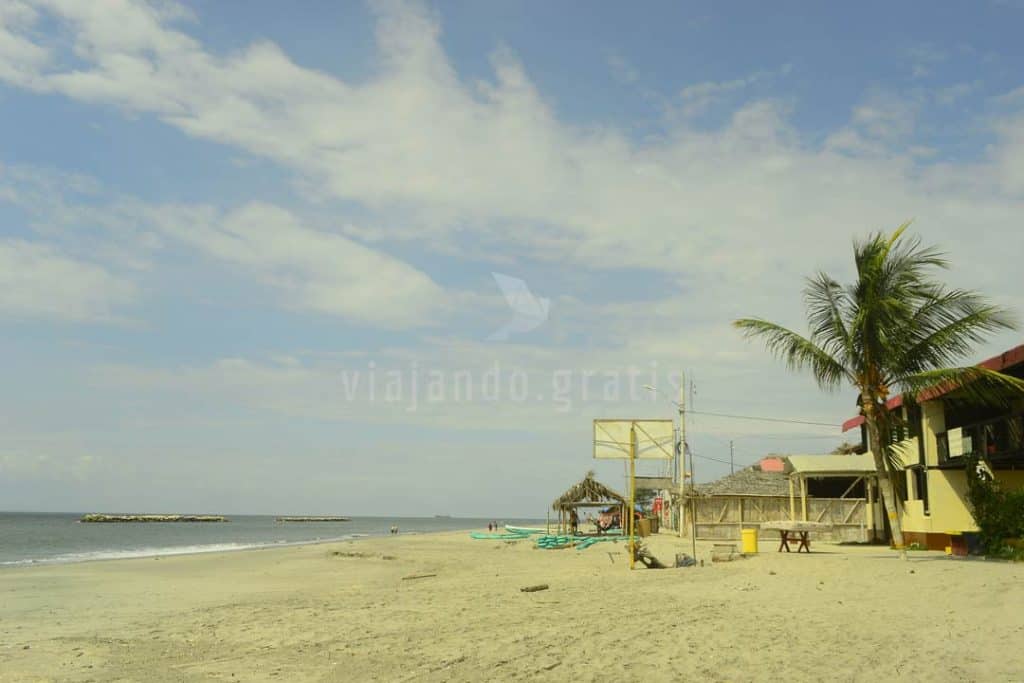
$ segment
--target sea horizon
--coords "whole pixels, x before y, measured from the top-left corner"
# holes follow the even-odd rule
[[[335,542],[389,534],[392,524],[404,535],[485,528],[489,522],[516,524],[536,524],[545,520],[525,518],[504,519],[446,516],[417,517],[361,515],[348,517],[349,521],[336,522],[280,523],[275,518],[298,515],[282,514],[224,514],[228,522],[81,523],[80,518],[88,512],[58,512],[0,511],[0,568],[223,552]],[[165,514],[113,511],[103,514]],[[220,514],[191,512],[166,514]]]

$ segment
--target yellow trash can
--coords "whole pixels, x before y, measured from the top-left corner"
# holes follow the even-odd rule
[[[741,530],[741,542],[742,552],[745,554],[756,554],[758,551],[758,528],[745,528]]]

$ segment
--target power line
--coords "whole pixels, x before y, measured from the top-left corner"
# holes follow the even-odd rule
[[[809,425],[828,427],[840,427],[843,425],[831,423],[825,423],[810,421],[779,418],[772,418],[719,413],[688,410],[687,413],[692,414],[737,419],[782,423]]]
[[[731,464],[729,461],[708,456],[694,454],[694,457],[700,458],[706,460],[708,460],[727,465]]]

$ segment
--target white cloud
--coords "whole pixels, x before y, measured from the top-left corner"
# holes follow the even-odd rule
[[[221,262],[241,267],[262,281],[284,292],[292,306],[320,313],[340,316],[358,323],[389,327],[401,327],[436,324],[446,312],[447,298],[442,289],[422,272],[397,259],[362,245],[344,236],[311,229],[305,226],[291,213],[279,207],[264,203],[252,203],[223,214],[208,207],[145,207],[141,211],[162,234],[181,242]]]
[[[0,80],[22,87],[31,86],[36,73],[46,64],[50,57],[47,49],[34,43],[29,37],[23,34],[38,20],[38,14],[29,4],[20,0],[9,0],[0,6]]]
[[[956,240],[964,226],[1014,240],[1019,198],[1017,124],[1009,114],[995,123],[998,144],[981,163],[922,166],[930,151],[910,141],[922,103],[915,98],[872,92],[853,110],[849,124],[818,142],[792,126],[788,105],[756,100],[743,104],[716,130],[694,130],[684,122],[670,123],[661,138],[639,142],[613,127],[580,127],[561,121],[509,51],[495,53],[492,81],[462,81],[440,44],[438,19],[415,4],[377,5],[379,69],[364,82],[350,82],[296,64],[276,45],[260,42],[233,54],[216,55],[146,5],[126,2],[115,18],[87,3],[47,2],[44,6],[68,31],[49,49],[81,60],[73,70],[56,57],[45,67],[21,65],[35,74],[30,87],[155,115],[190,134],[228,144],[288,166],[324,195],[357,202],[372,214],[373,228],[339,228],[374,240],[376,247],[415,236],[442,253],[472,253],[480,244],[539,260],[591,269],[634,267],[681,274],[681,286],[704,290],[704,299],[741,297],[755,284],[770,291],[772,282],[793,282],[812,268],[844,261],[850,235],[892,226],[912,215],[932,242]],[[323,262],[283,263],[248,250],[244,266],[288,290],[301,307],[363,315],[339,308],[342,297],[317,292],[336,289]],[[758,73],[738,80],[692,85],[685,97],[695,104],[774,75]],[[297,269],[311,275],[313,284],[301,287],[280,273]],[[18,40],[33,37],[23,23],[5,28]],[[219,225],[217,239],[239,238]],[[359,244],[330,240],[341,251]]]
[[[717,278],[717,264],[731,262],[754,280],[807,262],[807,254],[789,248],[790,244],[821,245],[821,233],[845,235],[897,223],[906,215],[918,215],[922,225],[941,234],[955,229],[941,213],[930,211],[938,198],[929,173],[914,166],[913,153],[899,152],[901,139],[913,132],[913,106],[870,98],[854,112],[850,126],[817,146],[792,127],[786,108],[771,102],[748,102],[717,130],[697,131],[677,122],[658,140],[640,143],[612,127],[584,128],[561,122],[509,51],[495,54],[493,81],[468,83],[461,80],[439,43],[438,19],[418,6],[395,3],[377,7],[380,68],[367,82],[353,83],[296,64],[274,44],[260,42],[229,56],[218,56],[140,3],[126,3],[116,18],[88,3],[50,2],[47,9],[67,28],[70,42],[57,46],[83,60],[78,69],[65,68],[59,60],[36,70],[33,88],[155,115],[190,134],[235,146],[293,168],[327,195],[359,203],[386,216],[379,225],[395,225],[399,238],[418,233],[442,246],[471,233],[473,241],[493,240],[523,248],[529,256],[591,267],[639,266],[671,271],[684,267],[694,277]],[[696,104],[764,78],[756,74],[737,80],[691,86],[686,97]],[[974,179],[1013,167],[1002,163],[963,170]],[[962,199],[983,204],[994,199],[985,191],[966,197]],[[749,249],[749,235],[758,235],[759,249]]]
[[[0,201],[7,201],[29,212],[36,232],[65,249],[125,270],[146,271],[158,267],[156,255],[172,245],[184,245],[214,260],[218,266],[229,266],[282,293],[285,306],[346,318],[357,323],[389,328],[427,326],[441,322],[450,312],[449,295],[426,274],[396,258],[337,233],[311,228],[282,207],[256,201],[227,211],[207,205],[165,205],[146,203],[131,197],[112,196],[92,178],[30,167],[0,165]],[[360,235],[366,231],[342,225],[339,230]]]
[[[114,319],[117,309],[134,301],[136,294],[135,286],[130,282],[112,274],[100,266],[66,257],[49,246],[20,240],[9,239],[0,241],[0,316],[19,318],[44,318],[79,322],[108,321]]]
[[[282,164],[322,196],[357,202],[373,227],[329,226],[386,248],[390,241],[418,238],[423,247],[478,259],[479,245],[600,278],[603,286],[569,292],[580,302],[573,310],[562,296],[552,316],[566,320],[587,342],[546,351],[520,347],[504,351],[541,372],[560,367],[612,367],[657,358],[660,363],[696,366],[720,392],[718,406],[751,402],[750,411],[804,417],[831,411],[845,418],[848,401],[822,403],[808,378],[791,378],[760,349],[745,345],[727,325],[740,315],[761,315],[800,326],[800,279],[819,267],[849,277],[851,236],[893,227],[911,216],[926,240],[953,250],[953,284],[980,288],[1019,308],[1017,263],[1024,244],[1019,222],[1024,206],[1024,125],[1014,110],[997,117],[993,149],[972,163],[923,163],[924,151],[908,139],[917,131],[920,101],[869,92],[839,131],[810,134],[795,127],[790,109],[814,104],[749,99],[759,75],[691,86],[682,99],[697,106],[728,94],[744,97],[729,119],[708,131],[674,119],[657,138],[637,140],[613,126],[580,126],[563,120],[508,50],[493,55],[494,76],[481,82],[462,79],[440,45],[438,19],[417,6],[378,6],[378,68],[363,82],[349,82],[297,64],[277,46],[263,41],[226,55],[214,53],[168,16],[125,1],[116,12],[103,12],[98,4],[50,1],[39,6],[63,31],[39,41],[30,12],[0,28],[0,45],[8,45],[0,78],[13,85],[154,116],[183,131]],[[384,253],[325,230],[296,210],[256,203],[239,208],[147,206],[129,199],[88,215],[112,234],[154,236],[142,252],[181,243],[282,292],[287,305],[377,325],[421,324],[445,309],[445,294],[426,275]],[[217,392],[277,413],[326,417],[344,415],[336,393],[338,365],[276,362],[247,358],[187,365],[173,370],[124,369],[139,386]],[[474,367],[501,352],[455,339],[429,349],[405,349],[405,356],[451,368],[438,356],[453,356]],[[489,405],[445,406],[431,420],[502,428],[504,418]],[[49,236],[87,211],[71,204],[60,206]],[[550,408],[526,403],[512,424],[521,429]],[[628,291],[664,286],[664,293],[633,302]],[[372,419],[395,420],[396,413],[385,408]],[[556,415],[560,430],[579,429]]]
[[[681,111],[684,117],[692,117],[703,113],[712,106],[719,103],[731,95],[735,95],[755,85],[790,73],[792,69],[792,64],[786,64],[776,71],[757,71],[745,77],[721,81],[706,81],[684,87],[679,93],[679,97],[682,102]]]

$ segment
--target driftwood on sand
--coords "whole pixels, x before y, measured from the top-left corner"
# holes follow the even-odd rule
[[[644,545],[637,543],[634,547],[634,555],[635,561],[640,562],[650,569],[664,569],[668,567],[662,563],[648,551],[648,550]]]
[[[538,584],[537,585],[527,586],[520,589],[521,592],[536,592],[545,590],[549,589],[549,584]]]

